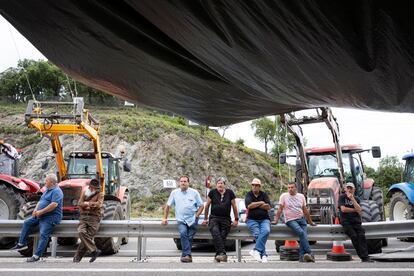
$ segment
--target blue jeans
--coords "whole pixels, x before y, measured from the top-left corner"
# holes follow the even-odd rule
[[[300,251],[299,249],[300,258],[302,259],[304,254],[306,253],[311,254],[311,250],[307,237],[307,223],[304,217],[299,219],[293,220],[286,222],[287,226],[294,231],[294,233],[298,235],[300,240]]]
[[[261,257],[263,256],[267,256],[266,251],[265,244],[266,246],[267,239],[270,233],[270,221],[269,219],[259,220],[248,219],[246,223],[256,242],[255,247],[254,249],[258,251],[259,252]]]
[[[182,249],[182,257],[189,256],[191,256],[192,241],[197,229],[198,223],[198,219],[196,219],[195,223],[190,226],[189,226],[185,223],[178,221],[177,220],[179,235],[180,233],[180,238]]]
[[[53,228],[57,223],[50,217],[42,218],[38,218],[30,217],[24,221],[23,227],[20,236],[19,240],[19,244],[27,245],[27,237],[38,229],[40,236],[37,248],[34,255],[41,257],[48,244],[51,232],[52,232]]]

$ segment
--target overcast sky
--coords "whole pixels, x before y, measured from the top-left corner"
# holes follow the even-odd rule
[[[410,151],[414,148],[413,132],[414,122],[414,114],[392,113],[333,108],[333,112],[338,121],[340,129],[340,137],[342,145],[349,144],[360,144],[367,148],[374,146],[380,146],[382,151],[382,155],[394,155],[401,159],[402,155]],[[12,27],[4,18],[0,16],[0,35],[1,39],[0,48],[0,72],[10,67],[15,67],[19,59],[27,58],[36,60],[41,59],[46,59],[43,55]],[[253,131],[250,126],[250,122],[246,122],[234,125],[226,131],[225,137],[234,141],[240,138],[245,139],[245,145],[260,150],[264,150],[264,145],[254,138]],[[308,142],[308,147],[324,146],[328,146],[332,145],[332,140],[327,127],[322,124],[303,126],[304,134]],[[369,154],[365,154],[364,160],[367,165],[376,167],[379,160],[374,160]]]

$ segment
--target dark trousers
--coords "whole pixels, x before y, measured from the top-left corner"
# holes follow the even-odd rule
[[[368,258],[368,254],[367,243],[365,235],[365,231],[362,227],[361,224],[354,224],[352,225],[343,225],[344,231],[346,235],[350,238],[355,249],[360,259],[366,259]]]
[[[211,233],[213,238],[213,242],[216,250],[216,255],[226,253],[225,246],[227,236],[231,228],[231,219],[227,217],[220,217],[210,216],[209,223],[209,229]]]
[[[94,238],[99,228],[100,224],[100,216],[85,216],[81,215],[78,227],[79,237],[81,241],[74,256],[82,258],[88,251],[90,253],[96,251],[96,246],[94,242]]]

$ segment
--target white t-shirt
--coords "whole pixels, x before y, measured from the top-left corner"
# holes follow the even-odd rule
[[[283,193],[280,197],[279,204],[283,205],[283,212],[285,220],[285,223],[289,221],[301,218],[304,216],[303,211],[303,206],[306,206],[306,201],[304,195],[300,193],[295,194],[297,195],[292,196],[288,193]]]

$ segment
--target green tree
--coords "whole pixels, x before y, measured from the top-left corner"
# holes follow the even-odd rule
[[[388,187],[392,184],[400,182],[403,171],[403,165],[398,159],[396,156],[386,156],[380,160],[378,169],[377,170],[375,181],[377,185],[378,185],[384,189],[388,189]]]
[[[374,168],[368,166],[364,166],[364,171],[367,177],[370,178],[376,179],[377,174]]]
[[[268,152],[268,144],[274,137],[276,130],[275,122],[266,117],[261,118],[253,120],[251,124],[251,128],[255,130],[254,136],[260,140],[258,141],[264,142],[265,146],[265,153],[267,156]]]
[[[287,130],[280,121],[280,116],[276,114],[275,119],[275,133],[272,139],[272,141],[274,145],[272,149],[272,156],[278,158],[281,153],[285,153],[286,152],[291,151],[295,148],[296,142],[294,136],[289,132]]]
[[[37,61],[25,59],[18,62],[17,67],[8,69],[0,74],[0,100],[13,103],[20,102],[26,102],[34,97],[38,100],[66,100],[70,99],[75,95],[86,98],[88,104],[98,104],[113,103],[116,98],[110,95],[77,82],[68,76],[60,69],[48,61]]]

